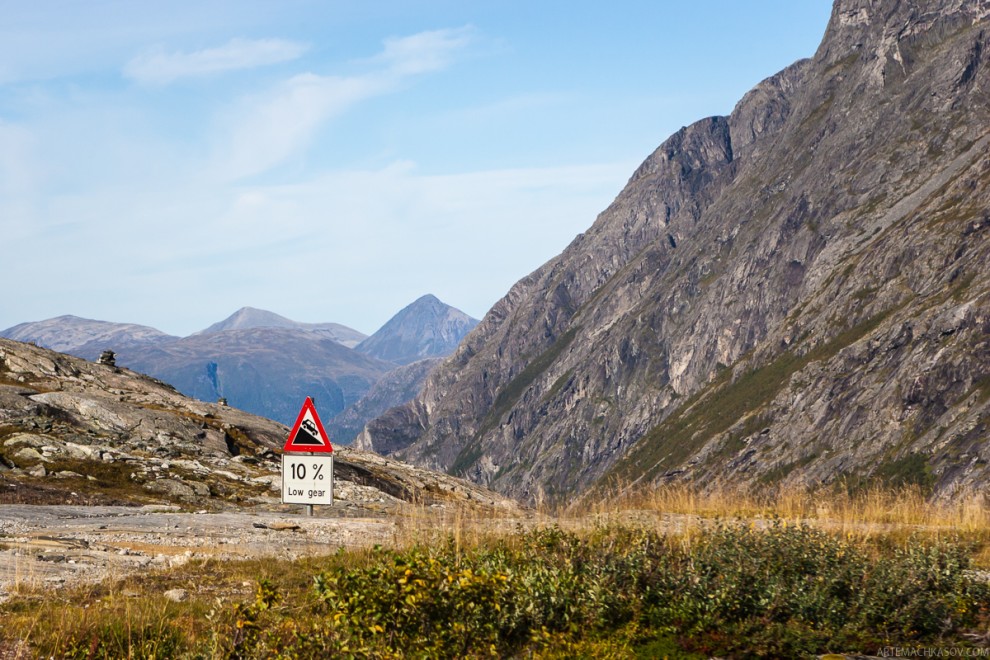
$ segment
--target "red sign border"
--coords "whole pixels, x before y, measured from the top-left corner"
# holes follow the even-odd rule
[[[283,452],[310,453],[330,453],[334,451],[327,433],[324,428],[311,397],[307,397],[283,448]],[[297,446],[292,443],[302,424],[307,410],[310,411],[320,433],[327,440],[327,445],[303,445]]]

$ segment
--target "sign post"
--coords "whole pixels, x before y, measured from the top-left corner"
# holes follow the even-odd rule
[[[311,398],[307,397],[283,449],[282,464],[282,503],[295,504],[307,504],[307,514],[312,517],[314,504],[333,505],[333,449]]]

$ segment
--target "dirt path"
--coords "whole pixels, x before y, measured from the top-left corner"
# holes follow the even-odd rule
[[[20,587],[57,587],[70,583],[97,581],[138,571],[182,564],[194,558],[218,557],[227,558],[276,557],[289,558],[334,552],[339,546],[356,547],[389,542],[394,538],[396,522],[383,518],[306,517],[302,515],[260,511],[256,512],[184,513],[165,507],[148,507],[0,505],[0,602]]]

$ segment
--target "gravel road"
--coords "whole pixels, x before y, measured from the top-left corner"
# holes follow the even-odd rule
[[[65,584],[97,581],[151,568],[174,566],[196,558],[245,558],[271,556],[286,558],[331,553],[341,546],[355,547],[388,542],[394,538],[396,527],[394,520],[383,518],[318,517],[308,517],[295,513],[229,511],[216,513],[186,513],[172,507],[72,506],[0,505],[0,602],[18,587],[58,587]]]

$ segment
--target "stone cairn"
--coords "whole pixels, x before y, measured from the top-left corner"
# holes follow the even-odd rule
[[[115,367],[115,352],[111,350],[104,350],[100,356],[97,361],[99,364],[108,366]]]

